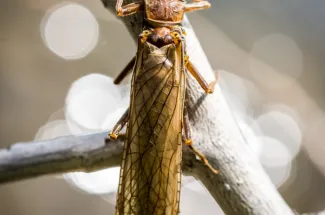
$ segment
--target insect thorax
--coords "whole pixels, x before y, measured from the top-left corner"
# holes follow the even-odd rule
[[[185,2],[184,1],[176,0],[145,0],[145,3],[146,17],[151,24],[156,25],[171,25],[178,24],[182,21],[184,13],[183,7]]]

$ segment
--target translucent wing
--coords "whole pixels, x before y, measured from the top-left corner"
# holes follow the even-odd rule
[[[181,126],[182,118],[185,86],[184,73],[179,71],[181,67],[180,60],[180,55],[173,44],[158,48],[146,42],[138,51],[137,62],[133,76],[132,83],[130,110],[130,119],[128,125],[126,141],[124,145],[124,152],[120,175],[117,204],[117,215],[128,214],[137,215],[150,214],[154,215],[163,214],[175,215],[179,213],[179,197],[181,178],[181,148],[182,141]]]

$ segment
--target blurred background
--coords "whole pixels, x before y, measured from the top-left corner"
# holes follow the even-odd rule
[[[189,18],[214,70],[220,72],[220,87],[239,125],[256,155],[288,204],[299,212],[311,212],[325,209],[325,145],[323,139],[325,128],[325,84],[324,62],[325,46],[324,0],[274,0],[270,1],[250,0],[212,0],[212,9],[189,14]],[[69,134],[77,134],[110,128],[123,112],[128,102],[129,85],[125,84],[118,88],[112,85],[112,79],[135,54],[136,46],[123,24],[104,8],[100,0],[93,1],[29,0],[1,0],[0,8],[0,146],[4,147],[17,142],[48,138]],[[0,214],[9,215],[114,214],[114,192],[116,188],[118,169],[111,169],[88,175],[81,173],[44,177],[0,186]],[[183,184],[181,207],[182,214],[199,214],[204,207],[205,214],[222,214],[218,206],[204,188],[192,178],[186,177]]]

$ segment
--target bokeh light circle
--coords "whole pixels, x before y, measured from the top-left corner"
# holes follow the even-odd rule
[[[294,119],[289,115],[282,112],[281,111],[271,110],[259,116],[256,121],[264,135],[271,137],[279,141],[284,144],[289,151],[292,159],[295,157],[300,150],[301,146],[302,138],[302,133],[298,125]]]
[[[90,173],[86,173],[80,172],[64,174],[64,179],[65,179],[74,187],[80,189],[85,192],[96,195],[102,195],[114,192],[116,192],[118,185],[119,179],[119,175],[120,167],[113,167],[115,168],[111,168],[98,171]]]
[[[88,55],[94,48],[98,42],[99,34],[99,27],[96,19],[92,13],[85,7],[79,4],[73,3],[63,3],[51,8],[46,14],[41,23],[41,31],[43,40],[47,47],[58,56],[68,60],[79,59]]]
[[[70,129],[65,120],[53,120],[55,121],[50,121],[39,129],[37,133],[34,138],[36,140],[42,140],[54,138],[62,136],[70,135],[71,133]]]
[[[265,136],[261,137],[258,137],[257,140],[260,144],[260,156],[259,154],[260,161],[263,166],[271,167],[275,167],[284,166],[291,162],[291,157],[292,157],[288,149],[284,144],[277,140],[273,138]]]
[[[256,133],[257,134],[259,134],[258,128],[252,124],[250,124],[255,122],[252,119],[247,121],[246,120],[238,119],[237,123],[242,133],[242,134],[246,141],[252,153],[253,154],[258,158],[261,153],[262,147],[261,143],[258,141]]]
[[[271,34],[262,38],[255,42],[250,53],[249,60],[250,73],[260,84],[271,89],[280,88],[289,86],[301,75],[303,66],[303,54],[297,44],[293,39],[286,36],[282,34]]]
[[[66,100],[66,118],[85,128],[96,130],[102,130],[103,124],[109,114],[113,112],[117,109],[125,106],[125,111],[126,109],[127,105],[121,98],[122,93],[119,90],[118,86],[113,84],[113,80],[109,77],[99,74],[90,74],[79,79],[74,82],[71,87],[68,93]]]
[[[270,178],[273,184],[278,188],[282,185],[289,179],[292,169],[292,164],[291,162],[286,165],[283,166],[273,167],[264,166],[264,169]]]

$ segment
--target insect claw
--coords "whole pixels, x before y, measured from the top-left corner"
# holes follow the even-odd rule
[[[215,174],[219,174],[219,171],[211,167],[210,170]]]
[[[121,8],[119,8],[116,13],[118,17],[119,16],[122,17],[123,15],[123,9]]]
[[[185,55],[184,58],[185,65],[187,65],[189,61],[189,56],[187,55]]]
[[[187,145],[194,154],[199,157],[203,164],[209,168],[214,174],[218,174],[219,172],[218,170],[214,169],[208,161],[206,157],[199,151],[191,145]],[[188,140],[192,141],[191,139]],[[186,145],[186,140],[185,143]]]
[[[204,161],[203,161],[206,166],[215,174],[219,174],[219,171],[213,168],[209,162],[205,159]]]
[[[216,86],[216,81],[214,81],[210,83],[206,93],[208,94],[212,94],[214,92],[215,84]]]
[[[207,90],[207,94],[212,94],[214,92],[214,88],[213,90],[210,86]]]
[[[109,133],[110,139],[115,140],[117,139],[118,135],[114,133],[110,133],[110,135]]]
[[[183,29],[182,30],[182,34],[185,36],[187,36],[187,32]]]
[[[187,146],[191,146],[193,143],[192,139],[186,139],[185,142],[186,147]]]

